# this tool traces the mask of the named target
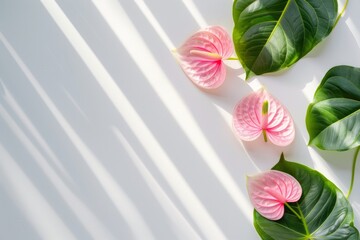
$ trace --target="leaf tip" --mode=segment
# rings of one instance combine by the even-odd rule
[[[244,67],[245,73],[245,81],[249,80],[253,75],[252,71],[246,67]]]
[[[285,162],[286,161],[284,155],[284,154],[282,151],[279,162]]]
[[[314,145],[313,141],[314,143],[314,138],[310,138],[307,144],[309,146],[313,146]]]

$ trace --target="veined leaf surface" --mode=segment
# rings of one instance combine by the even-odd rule
[[[340,190],[330,181],[318,172],[300,164],[286,161],[282,155],[279,163],[274,166],[273,169],[287,173],[293,176],[300,183],[303,193],[301,199],[296,203],[288,203],[303,218],[300,219],[286,207],[284,217],[277,221],[271,221],[261,216],[258,212],[254,211],[254,224],[257,231],[263,240],[343,240],[359,240],[359,232],[354,226],[353,221],[354,217],[352,208],[348,201]]]
[[[348,66],[338,66],[329,70],[326,74],[314,95],[314,101],[309,106],[307,111],[306,120],[307,129],[310,136],[309,144],[314,145],[321,149],[328,150],[343,151],[351,149],[360,145],[360,68]]]
[[[335,25],[338,12],[338,5],[337,0],[235,0],[233,6],[233,18],[235,26],[233,32],[233,40],[236,52],[242,65],[246,72],[247,78],[252,75],[260,75],[269,72],[273,72],[290,66],[296,62],[305,55],[312,49],[323,39],[330,34]]]

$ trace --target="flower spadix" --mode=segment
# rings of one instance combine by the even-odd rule
[[[233,117],[233,125],[235,134],[242,140],[247,141],[252,141],[258,138],[262,133],[265,142],[269,139],[273,144],[280,146],[287,146],[294,140],[295,132],[294,124],[291,116],[284,106],[282,106],[278,100],[273,97],[264,89],[261,89],[243,98],[235,107]]]
[[[302,194],[302,189],[300,183],[292,176],[286,173],[275,170],[269,170],[253,176],[249,176],[247,179],[247,188],[250,199],[255,209],[264,217],[270,220],[278,220],[282,218],[284,214],[285,210],[285,205],[289,202],[297,202],[300,198]]]
[[[219,26],[209,26],[197,32],[193,35],[179,48],[176,51],[177,56],[181,67],[190,80],[199,87],[207,89],[213,89],[219,87],[224,82],[226,75],[226,68],[222,60],[229,58],[233,53],[233,48],[232,41],[225,29]]]

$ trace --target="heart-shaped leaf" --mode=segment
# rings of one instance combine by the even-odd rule
[[[282,218],[284,214],[284,206],[289,202],[297,202],[300,198],[302,194],[302,190],[300,184],[295,178],[290,175],[283,172],[278,171],[274,170],[269,170],[247,178],[247,188],[250,199],[254,206],[257,211],[263,216],[268,219],[273,220],[278,220]]]
[[[300,183],[303,192],[302,196],[298,202],[288,204],[302,217],[298,217],[286,207],[284,217],[277,221],[272,221],[261,216],[255,209],[254,214],[254,225],[261,238],[265,240],[336,240],[359,240],[359,232],[354,226],[353,220],[354,218],[353,211],[350,204],[343,194],[332,182],[325,178],[322,174],[303,165],[286,161],[282,155],[279,163],[274,166],[273,169],[287,173],[293,176]]]
[[[278,100],[273,97],[264,89],[261,89],[252,93],[240,100],[240,101],[235,107],[233,115],[233,126],[236,136],[245,141],[252,141],[258,138],[263,132],[265,140],[269,139],[273,144],[280,146],[287,146],[292,142],[295,136],[295,130],[293,121],[288,111],[281,104]]]
[[[314,145],[321,149],[328,150],[344,151],[350,149],[360,146],[360,68],[356,68],[348,66],[337,66],[328,71],[322,81],[315,93],[313,103],[310,104],[307,111],[306,122],[307,128],[310,138],[309,144]]]
[[[224,82],[226,75],[226,68],[222,60],[229,58],[233,53],[233,47],[231,39],[225,29],[219,26],[209,26],[197,32],[188,39],[185,42],[181,47],[176,50],[180,65],[185,73],[192,82],[201,88],[212,89],[219,87]]]
[[[233,19],[235,24],[233,32],[233,40],[236,52],[247,74],[247,78],[253,74],[260,75],[264,73],[276,71],[291,66],[312,49],[331,32],[335,25],[338,9],[338,5],[337,0],[235,0],[233,6]]]

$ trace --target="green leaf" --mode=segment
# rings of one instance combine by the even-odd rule
[[[353,223],[354,217],[352,208],[348,201],[340,190],[330,181],[318,172],[300,164],[286,161],[282,155],[279,162],[272,169],[282,171],[291,175],[297,179],[301,185],[303,191],[303,195],[298,202],[289,204],[294,210],[298,212],[302,219],[300,219],[286,207],[284,217],[277,221],[271,221],[261,216],[258,212],[254,211],[254,225],[261,238],[265,240],[331,240],[360,240],[358,229],[355,228]]]
[[[309,144],[314,145],[321,149],[328,150],[345,151],[356,147],[360,145],[360,68],[356,68],[348,66],[338,66],[331,69],[327,72],[320,85],[316,91],[314,97],[314,101],[308,107],[306,118],[306,124],[310,139]]]
[[[252,75],[260,75],[264,73],[277,71],[290,66],[296,62],[311,50],[323,39],[330,34],[336,23],[338,8],[337,0],[235,0],[233,6],[233,18],[235,26],[233,32],[233,40],[236,52],[242,65],[246,72],[247,78]]]

